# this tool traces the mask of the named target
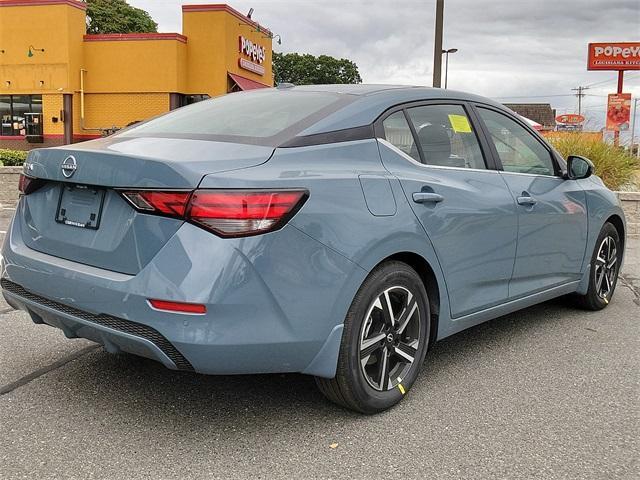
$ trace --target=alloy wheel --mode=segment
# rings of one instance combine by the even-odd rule
[[[595,276],[594,274],[595,289],[598,296],[603,299],[607,299],[613,289],[616,280],[618,265],[616,242],[611,236],[606,236],[599,247],[595,263]]]
[[[416,298],[406,287],[394,286],[385,290],[373,301],[368,310],[361,329],[359,349],[361,371],[368,384],[377,391],[386,391],[392,389],[402,382],[413,365],[420,342],[421,314]]]

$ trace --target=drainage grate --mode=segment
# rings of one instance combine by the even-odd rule
[[[165,337],[152,327],[135,322],[119,318],[104,314],[92,314],[45,298],[27,291],[21,286],[4,278],[0,280],[0,285],[4,290],[35,303],[69,315],[74,316],[89,322],[103,326],[148,340],[154,344],[173,361],[179,370],[195,371],[193,367],[187,359]]]

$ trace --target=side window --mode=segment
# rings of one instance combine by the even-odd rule
[[[427,105],[408,109],[409,117],[415,129],[424,157],[424,162],[429,165],[433,165],[464,168],[485,169],[486,165],[478,140],[464,108],[459,105]]]
[[[553,176],[555,172],[550,152],[528,131],[522,126],[507,116],[484,108],[478,108],[479,112],[489,132],[505,171],[509,172],[539,174]]]
[[[411,130],[403,112],[404,111],[398,111],[387,117],[383,122],[383,126],[385,139],[399,149],[419,162],[421,161]]]

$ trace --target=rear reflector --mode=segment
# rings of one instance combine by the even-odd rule
[[[153,299],[149,299],[149,303],[150,303],[152,307],[158,310],[162,310],[172,312],[184,313],[199,314],[206,314],[206,306],[202,304],[188,303]]]
[[[139,211],[178,218],[189,221],[222,237],[239,237],[255,235],[275,230],[283,226],[302,206],[308,196],[307,190],[213,190],[179,191],[158,191],[154,190],[120,191],[121,195]]]

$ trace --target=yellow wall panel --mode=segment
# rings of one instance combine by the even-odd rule
[[[63,94],[53,94],[51,95],[43,95],[43,113],[44,133],[51,135],[62,135],[64,132],[64,125],[60,117],[60,113],[63,108]],[[51,119],[54,117],[58,118],[58,122],[54,123]]]
[[[0,92],[16,94],[23,93],[42,93],[59,90],[72,91],[76,86],[72,80],[72,71],[80,65],[82,54],[82,36],[85,30],[85,11],[62,3],[43,6],[8,6],[0,8],[0,44],[5,52],[0,55],[0,73],[2,80]],[[28,56],[29,46],[33,46],[32,56]],[[11,81],[10,87],[6,87],[6,81]],[[40,85],[41,79],[45,83]]]
[[[180,61],[184,56],[186,44],[177,40],[142,40],[128,41],[86,41],[84,46],[85,56],[85,91],[90,92],[178,92],[185,82],[186,72],[183,68],[180,72],[179,67]]]
[[[118,93],[114,94],[106,93],[98,94],[85,94],[85,128],[90,129],[122,128],[134,121],[139,121],[169,111],[169,93]],[[97,133],[88,131],[82,131],[78,122],[73,129],[78,133]],[[79,102],[74,109],[79,110]]]

